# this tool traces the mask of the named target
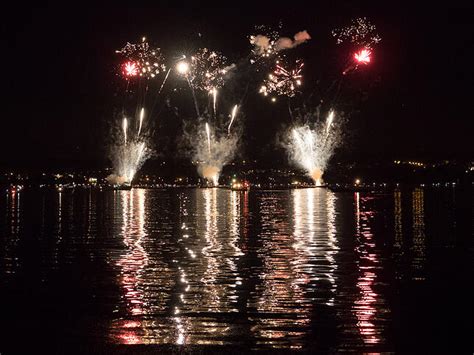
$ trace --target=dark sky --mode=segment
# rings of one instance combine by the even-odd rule
[[[355,1],[297,1],[285,6],[269,2],[232,2],[233,7],[219,7],[201,2],[156,1],[154,5],[132,6],[113,4],[95,7],[91,5],[52,5],[41,7],[17,7],[4,12],[2,25],[3,103],[7,105],[2,117],[0,164],[22,166],[44,164],[75,165],[84,167],[101,165],[106,156],[106,139],[110,124],[120,109],[117,105],[121,84],[116,74],[117,57],[114,52],[126,42],[138,40],[144,34],[170,57],[204,46],[221,51],[234,61],[247,56],[250,48],[247,38],[256,24],[275,25],[283,21],[283,35],[290,36],[304,28],[313,36],[312,41],[295,49],[291,55],[305,58],[305,88],[310,88],[315,79],[329,80],[340,60],[330,33],[332,28],[346,24],[354,17],[367,16],[377,27],[383,39],[375,51],[373,64],[348,79],[345,102],[347,141],[337,157],[341,159],[392,158],[401,156],[434,158],[463,157],[472,158],[474,152],[472,142],[473,46],[472,5],[448,3],[443,8],[381,1],[363,5]],[[286,103],[271,104],[253,92],[243,108],[245,115],[242,157],[272,161],[279,152],[275,147],[275,138],[283,126],[290,124]],[[159,117],[155,139],[162,158],[176,155],[176,135],[179,131],[178,118],[165,112]]]

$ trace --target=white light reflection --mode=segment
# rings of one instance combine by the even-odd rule
[[[122,207],[122,229],[121,233],[126,249],[126,253],[115,263],[121,270],[119,278],[119,282],[124,290],[124,300],[127,313],[135,319],[141,319],[141,316],[147,313],[147,305],[144,290],[145,286],[142,280],[142,273],[148,262],[148,255],[142,244],[145,237],[145,205],[146,191],[142,189],[134,189],[130,191],[120,191],[120,204]],[[126,320],[120,329],[117,338],[122,342],[128,344],[136,344],[145,342],[144,338],[140,336],[141,333],[142,321],[136,320]]]
[[[327,302],[327,306],[334,306],[335,298],[337,291],[337,271],[338,265],[335,259],[335,254],[338,252],[339,248],[337,244],[336,233],[336,209],[335,205],[336,199],[336,195],[328,190],[326,190],[326,196],[327,240],[327,252],[325,256],[328,262],[328,272],[326,275],[331,285],[332,296]]]
[[[234,282],[234,284],[230,286],[234,288],[230,292],[229,296],[236,304],[238,300],[237,287],[242,284],[237,265],[237,261],[239,257],[245,255],[239,247],[239,243],[241,231],[240,229],[241,203],[241,196],[249,194],[248,192],[230,191],[229,212],[229,225],[230,237],[228,241],[229,256],[226,259],[227,265],[230,272],[229,276]],[[233,311],[237,311],[237,309],[233,309]]]
[[[286,207],[287,196],[276,194],[262,196],[260,213],[261,217],[262,232],[258,237],[262,244],[261,253],[263,268],[261,276],[262,284],[257,291],[261,292],[255,308],[261,314],[271,314],[271,317],[260,317],[256,319],[257,325],[252,329],[261,343],[267,344],[273,347],[291,347],[297,349],[305,345],[303,339],[311,323],[313,308],[318,306],[315,300],[322,299],[326,305],[333,306],[337,283],[335,254],[339,251],[336,235],[335,194],[325,189],[312,189],[296,189],[291,191],[292,205]],[[331,295],[327,295],[328,282]],[[288,218],[288,210],[294,214]]]
[[[384,301],[380,295],[376,293],[373,287],[377,281],[379,266],[379,256],[375,248],[374,236],[372,232],[372,220],[375,214],[369,205],[372,198],[368,197],[361,197],[359,192],[356,192],[354,196],[355,201],[356,223],[356,235],[358,244],[356,247],[356,252],[358,256],[358,272],[357,287],[359,290],[359,297],[354,303],[353,310],[357,319],[357,328],[365,344],[376,344],[380,343],[382,330],[380,326],[375,324],[375,320],[379,317],[378,313],[382,313]]]
[[[217,220],[218,216],[217,207],[217,188],[208,188],[203,190],[205,221],[205,229],[204,236],[206,243],[204,248],[202,248],[202,253],[207,263],[206,271],[201,280],[204,284],[207,290],[205,297],[205,303],[209,312],[219,309],[220,303],[220,294],[219,289],[220,287],[217,282],[217,278],[220,272],[219,257],[221,253],[222,246],[218,238]]]
[[[303,259],[298,264],[304,266],[304,273],[310,280],[324,283],[329,282],[331,293],[331,297],[326,300],[326,305],[333,306],[337,287],[337,264],[335,257],[339,249],[336,237],[336,216],[335,205],[336,197],[334,193],[325,189],[318,189],[310,188],[308,189],[296,189],[292,191],[293,197],[294,225],[295,249],[305,254],[307,259]]]
[[[240,216],[241,194],[227,190],[210,188],[196,190],[196,210],[199,215],[192,215],[192,220],[196,222],[195,230],[185,232],[195,237],[183,239],[186,261],[183,265],[188,283],[183,293],[183,311],[179,316],[181,327],[176,326],[177,343],[222,345],[234,325],[220,318],[217,314],[224,313],[237,312],[238,287],[242,282],[237,265],[237,260],[243,254],[239,248]],[[186,317],[187,312],[191,312],[194,316]]]
[[[238,257],[244,255],[242,251],[238,245],[239,239],[241,232],[240,224],[241,214],[241,195],[248,195],[248,192],[230,191],[230,212],[229,216],[230,220],[230,233],[231,237],[229,241],[229,245],[233,251],[233,256]],[[229,263],[233,263],[231,269],[236,272],[234,258],[229,258]]]

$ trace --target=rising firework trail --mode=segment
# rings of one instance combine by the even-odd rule
[[[211,155],[211,142],[210,131],[209,124],[207,123],[205,124],[206,132],[207,136],[208,148],[209,155]]]
[[[216,112],[216,108],[217,94],[217,89],[215,88],[212,89],[213,103],[213,110],[215,118],[217,114]]]
[[[171,71],[171,68],[169,68],[161,85],[159,90],[158,91],[157,95],[159,95],[161,92],[166,82]]]
[[[140,112],[139,123],[138,137],[140,135],[142,127],[144,116],[144,108],[142,108]]]
[[[237,113],[238,107],[238,105],[235,105],[232,110],[231,114],[231,118],[228,128],[228,134],[230,134],[230,129],[235,118]]]
[[[125,146],[127,143],[127,136],[128,122],[127,118],[124,117],[123,120],[122,126],[123,130],[124,142]]]
[[[335,111],[331,110],[328,115],[326,121],[326,139],[328,135],[329,135],[331,126],[334,119],[334,112]]]

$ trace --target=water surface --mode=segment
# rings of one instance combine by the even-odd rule
[[[472,224],[472,192],[450,188],[405,190],[385,193],[335,193],[323,188],[280,191],[251,191],[246,193],[220,189],[149,190],[114,191],[80,191],[61,193],[33,190],[3,195],[0,204],[0,277],[2,338],[0,348],[36,344],[62,351],[77,346],[83,349],[124,347],[128,344],[153,344],[158,349],[241,349],[296,349],[310,351],[371,351],[472,349]],[[148,349],[134,346],[125,349]]]

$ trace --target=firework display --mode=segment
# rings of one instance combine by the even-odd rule
[[[292,98],[298,95],[294,102],[304,98],[303,85],[303,71],[305,64],[302,59],[289,60],[289,51],[312,38],[305,30],[296,33],[292,38],[280,36],[281,24],[277,31],[263,26],[256,27],[256,34],[249,36],[253,49],[246,61],[250,58],[250,65],[229,64],[227,59],[223,54],[205,47],[198,49],[192,56],[174,55],[166,68],[164,56],[159,48],[152,49],[144,37],[140,43],[128,43],[116,53],[122,56],[121,73],[127,80],[127,92],[137,96],[136,102],[143,105],[135,108],[135,114],[120,118],[120,131],[111,150],[115,172],[108,177],[112,184],[130,184],[139,168],[150,155],[150,127],[148,122],[153,122],[154,106],[148,107],[142,103],[156,102],[158,96],[165,94],[169,105],[170,96],[179,93],[179,78],[185,79],[189,87],[196,112],[196,121],[189,126],[194,127],[187,140],[192,152],[192,159],[196,162],[200,176],[210,184],[216,186],[223,166],[235,156],[240,138],[239,125],[234,123],[237,115],[242,108],[243,98],[236,98],[225,83],[239,77],[241,68],[259,73],[268,72],[256,91],[276,103],[278,96]],[[340,126],[334,110],[329,109],[324,123],[317,114],[310,117],[298,115],[287,136],[286,145],[291,161],[306,171],[316,184],[322,184],[322,176],[335,149],[340,142]],[[374,25],[365,18],[356,18],[349,26],[331,31],[338,44],[350,43],[349,62],[342,74],[347,74],[371,63],[375,45],[381,40]],[[141,78],[152,79],[162,72],[164,79],[147,81],[146,91],[128,90],[129,85],[139,85]],[[254,79],[262,80],[262,74],[256,75],[247,72],[244,76],[249,82],[243,84],[246,96],[249,87],[258,83]],[[172,90],[163,90],[172,70],[176,75],[171,77]],[[314,92],[317,81],[307,83],[306,87]],[[289,117],[294,120],[292,109],[288,100]],[[334,99],[342,85],[339,81]],[[223,111],[230,112],[226,121]],[[156,88],[148,89],[156,81]],[[317,105],[323,103],[322,98]]]

